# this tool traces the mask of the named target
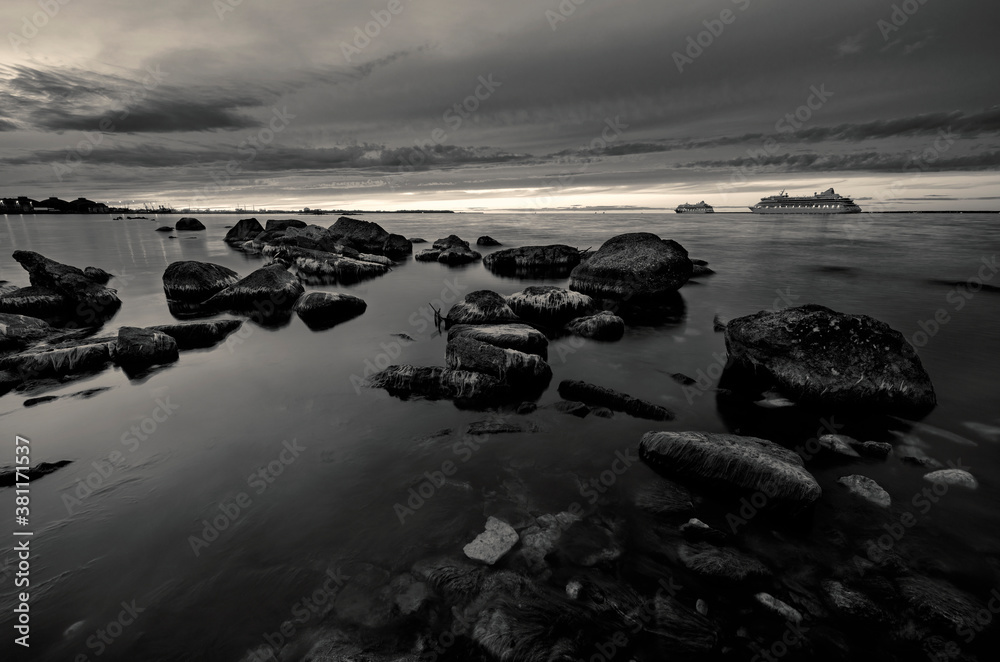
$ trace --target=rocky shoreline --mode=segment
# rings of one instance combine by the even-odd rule
[[[904,336],[873,317],[808,304],[716,322],[728,349],[717,388],[677,373],[675,379],[697,395],[712,391],[724,415],[740,418],[746,410],[771,410],[787,431],[777,437],[667,428],[677,415],[664,407],[600,385],[578,380],[559,381],[553,416],[642,418],[650,426],[617,461],[647,472],[649,478],[623,503],[604,496],[560,511],[545,510],[511,485],[476,536],[454,542],[450,553],[420,560],[404,570],[357,562],[345,570],[323,624],[283,645],[248,651],[244,660],[623,660],[906,659],[975,660],[986,657],[999,637],[982,622],[1000,600],[959,569],[936,566],[915,545],[899,544],[909,529],[893,495],[865,474],[868,466],[915,457],[908,468],[922,473],[927,499],[954,490],[973,494],[980,482],[963,466],[942,466],[883,440],[892,425],[909,429],[938,403],[930,377]],[[280,327],[294,314],[319,332],[366,313],[367,302],[347,293],[306,291],[312,285],[347,285],[391,275],[396,264],[410,259],[453,267],[482,261],[484,269],[503,277],[567,276],[568,287],[532,286],[507,296],[488,290],[473,291],[438,316],[447,340],[441,366],[392,365],[369,377],[365,385],[403,399],[440,399],[494,416],[470,427],[466,435],[545,434],[536,412],[538,399],[553,387],[548,342],[571,335],[597,343],[619,342],[635,324],[659,324],[683,314],[682,286],[715,272],[702,260],[692,260],[679,242],[643,232],[613,236],[594,252],[558,245],[500,248],[484,256],[454,234],[413,255],[413,241],[366,221],[343,217],[327,228],[295,220],[240,220],[223,239],[232,249],[260,257],[264,265],[244,276],[218,264],[175,261],[162,274],[166,308],[178,319],[213,319],[101,333],[122,305],[106,271],[62,264],[26,250],[13,255],[30,275],[30,287],[0,292],[0,393],[35,394],[116,366],[132,380],[180,360],[183,351],[217,345],[246,323]],[[886,524],[874,536],[853,526],[839,509],[863,509]],[[800,430],[834,413],[847,429],[811,438]],[[835,463],[846,471],[835,484],[821,485],[810,469]],[[38,477],[62,467],[62,463],[34,467]],[[493,249],[501,243],[481,236],[476,246]],[[186,219],[185,229],[199,230],[197,219]]]

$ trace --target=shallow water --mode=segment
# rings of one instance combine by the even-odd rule
[[[358,559],[398,572],[434,553],[456,553],[481,530],[486,516],[515,502],[537,514],[598,502],[598,495],[579,486],[609,470],[618,452],[634,449],[642,433],[655,429],[753,432],[804,443],[814,422],[788,427],[784,411],[727,410],[710,390],[688,398],[672,372],[716,382],[724,335],[713,332],[713,317],[731,318],[769,308],[812,303],[879,318],[911,339],[934,383],[940,404],[919,426],[868,437],[916,445],[931,457],[968,466],[981,485],[975,493],[953,489],[924,512],[911,499],[925,487],[924,470],[892,458],[885,462],[808,465],[825,490],[815,529],[800,533],[802,546],[821,545],[831,528],[861,542],[909,509],[919,523],[898,545],[922,569],[932,568],[983,598],[995,583],[1000,543],[998,501],[1000,446],[996,377],[1000,372],[1000,292],[972,292],[935,281],[1000,284],[990,267],[1000,243],[1000,217],[994,214],[891,214],[838,217],[642,214],[513,214],[366,215],[390,231],[433,240],[454,232],[468,241],[487,233],[509,246],[556,243],[595,248],[615,234],[645,230],[676,240],[718,272],[681,289],[686,313],[680,324],[630,328],[618,344],[554,340],[548,350],[555,378],[539,404],[558,401],[555,387],[562,379],[585,379],[669,407],[678,417],[668,424],[618,417],[579,419],[542,409],[531,416],[543,432],[483,438],[482,447],[459,446],[462,427],[485,416],[446,402],[402,401],[355,386],[362,376],[388,364],[443,365],[445,339],[434,330],[430,310],[478,288],[509,294],[541,281],[498,278],[478,264],[455,268],[409,260],[384,277],[353,286],[308,288],[351,292],[369,303],[365,315],[325,331],[312,332],[296,317],[280,329],[249,324],[222,346],[182,354],[179,362],[132,383],[117,369],[54,389],[53,396],[106,387],[90,398],[68,397],[26,409],[22,393],[0,397],[6,464],[12,464],[14,434],[31,439],[32,463],[71,459],[74,463],[32,485],[32,649],[35,660],[74,659],[77,653],[109,660],[235,660],[265,641],[322,582],[325,570]],[[0,216],[0,279],[26,286],[28,276],[9,256],[14,249],[28,249],[82,268],[91,264],[112,272],[123,306],[107,328],[171,323],[160,281],[165,266],[177,260],[211,261],[247,274],[263,261],[228,248],[221,239],[239,215],[201,216],[209,230],[170,237],[153,229],[177,217],[125,221],[83,216]],[[847,498],[836,478],[860,472],[877,480],[895,499],[892,514],[874,514]],[[448,460],[457,468],[451,479],[401,524],[397,506]],[[614,509],[653,473],[637,462],[615,479],[599,502]],[[0,599],[0,631],[11,631],[13,554],[8,551]],[[107,644],[94,636],[132,602],[144,611]],[[220,515],[220,505],[235,516],[209,545],[192,550],[191,536],[204,536],[205,522]],[[11,531],[13,493],[0,489],[0,530]],[[705,506],[703,519],[725,526],[724,514]],[[761,541],[757,552],[776,561],[782,551]],[[936,329],[930,321],[941,308],[951,317]],[[335,217],[300,217],[327,227]],[[253,477],[269,464],[275,476]],[[416,342],[402,343],[395,333],[408,333]],[[835,565],[832,551],[816,563]]]

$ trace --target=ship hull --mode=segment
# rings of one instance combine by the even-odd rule
[[[856,213],[861,213],[861,208],[856,206],[837,209],[826,208],[794,207],[764,207],[754,206],[749,208],[752,213],[759,214],[811,215],[851,214]]]
[[[688,214],[699,214],[714,213],[714,209],[692,209],[688,210],[682,209],[676,209],[675,212],[679,214],[687,213]]]

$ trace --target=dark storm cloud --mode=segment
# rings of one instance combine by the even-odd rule
[[[966,170],[989,170],[1000,167],[1000,151],[954,156],[934,155],[930,157],[921,153],[907,153],[887,154],[873,151],[848,154],[783,154],[770,156],[762,155],[756,158],[739,158],[724,160],[706,160],[682,164],[681,167],[698,167],[716,169],[747,169],[754,172],[857,171],[896,172]]]
[[[99,114],[77,114],[58,108],[41,108],[34,112],[31,118],[36,127],[55,131],[70,130],[92,131],[98,129],[102,121],[110,121],[116,131],[131,133],[195,132],[199,131],[243,129],[262,125],[260,121],[239,113],[235,109],[260,105],[260,100],[242,99],[218,100],[202,102],[158,98],[145,100],[121,109]]]

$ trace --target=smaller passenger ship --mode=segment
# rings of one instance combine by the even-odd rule
[[[714,208],[703,201],[693,205],[686,203],[678,206],[675,210],[676,213],[714,213]]]

